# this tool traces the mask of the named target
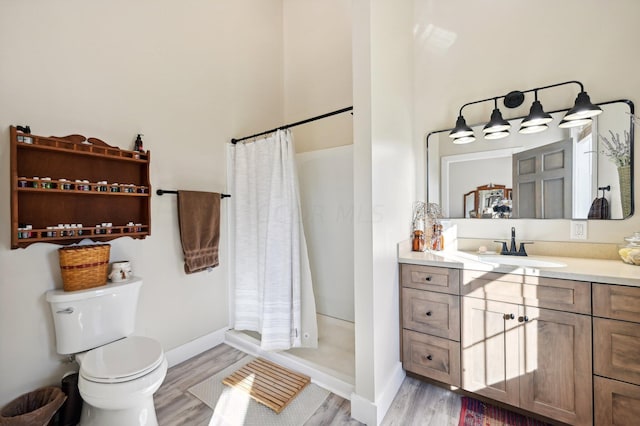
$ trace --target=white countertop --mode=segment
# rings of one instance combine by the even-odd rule
[[[403,263],[471,270],[492,271],[496,272],[593,282],[624,285],[640,287],[640,266],[626,264],[621,260],[610,260],[563,257],[529,256],[520,258],[515,256],[503,256],[493,253],[489,255],[462,251],[414,252],[404,247],[400,243],[398,253],[398,262]],[[556,263],[562,265],[553,267],[539,266],[521,266],[497,263],[504,257],[506,262],[528,262],[543,264],[547,262]]]

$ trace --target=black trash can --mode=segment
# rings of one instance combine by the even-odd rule
[[[78,388],[78,373],[74,373],[64,376],[61,382],[62,391],[66,394],[67,399],[62,406],[59,411],[58,426],[75,426],[79,423],[83,401],[82,400]]]
[[[47,386],[22,395],[9,403],[0,412],[0,426],[46,426],[67,398],[59,387]]]

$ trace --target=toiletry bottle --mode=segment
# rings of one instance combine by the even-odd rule
[[[425,236],[423,231],[421,230],[415,230],[413,234],[412,245],[412,251],[420,252],[424,251],[425,245]]]
[[[138,151],[139,152],[144,153],[143,142],[141,138],[142,134],[137,134],[137,135],[134,146],[134,151]]]

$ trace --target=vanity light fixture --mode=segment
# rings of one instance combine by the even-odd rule
[[[463,109],[470,105],[490,101],[494,101],[494,108],[492,112],[490,121],[483,127],[484,138],[490,140],[500,139],[508,136],[510,124],[502,116],[497,104],[498,99],[504,98],[504,105],[508,108],[517,108],[524,102],[525,93],[534,92],[535,99],[531,106],[529,115],[522,120],[519,133],[526,134],[538,133],[547,129],[549,124],[553,119],[551,115],[545,112],[541,103],[538,99],[538,91],[569,84],[578,84],[580,89],[573,106],[559,123],[559,128],[567,128],[580,126],[590,123],[593,117],[601,113],[601,108],[592,103],[581,82],[577,81],[568,81],[566,82],[520,91],[513,91],[503,96],[489,98],[464,104],[460,109],[455,128],[449,134],[455,144],[469,143],[475,141],[473,130],[467,125],[462,113]]]

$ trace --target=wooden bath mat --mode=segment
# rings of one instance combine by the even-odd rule
[[[251,398],[268,407],[279,414],[310,382],[310,378],[258,357],[257,359],[245,365],[227,377],[223,379],[222,383],[229,386],[239,389],[247,393]]]

